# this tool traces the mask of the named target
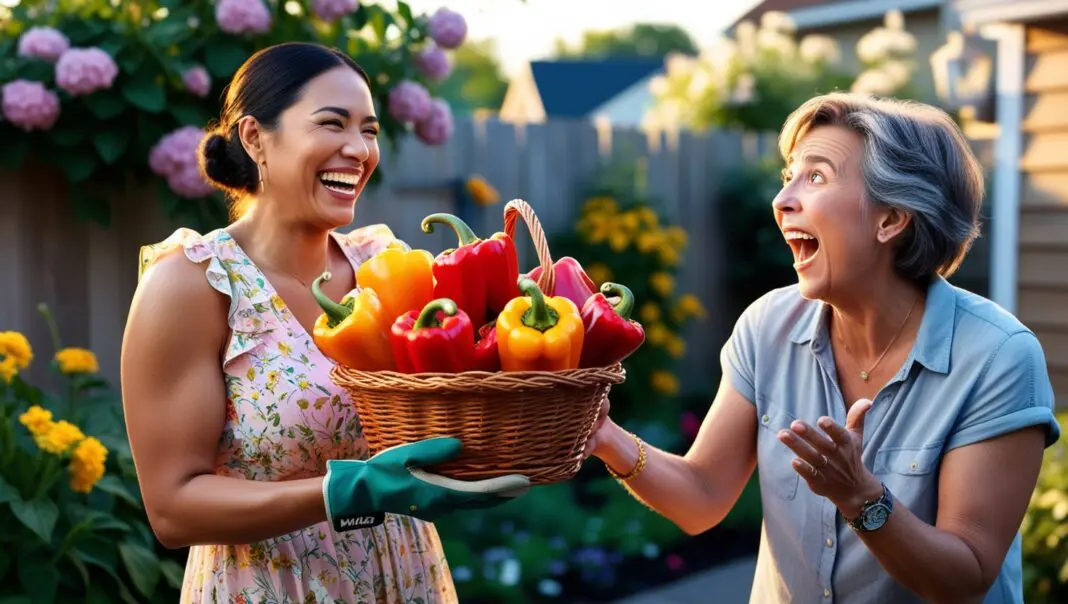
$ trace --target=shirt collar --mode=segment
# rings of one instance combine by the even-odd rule
[[[948,373],[953,340],[956,308],[956,291],[943,277],[935,275],[928,288],[924,314],[914,347],[912,359],[932,371],[940,373]],[[827,337],[827,322],[829,308],[825,303],[816,301],[808,305],[791,332],[790,338],[795,344],[818,343]]]

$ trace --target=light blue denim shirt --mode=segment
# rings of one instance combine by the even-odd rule
[[[824,414],[844,426],[846,407],[840,391],[828,335],[829,306],[801,298],[796,285],[772,291],[754,302],[741,316],[720,355],[725,378],[756,407],[758,419],[758,465],[764,520],[751,602],[763,604],[785,602],[818,603],[898,604],[922,601],[891,578],[826,498],[814,495],[790,464],[795,455],[775,435],[797,418],[813,424]],[[897,502],[931,525],[936,519],[940,459],[950,450],[1030,426],[1045,426],[1048,447],[1059,439],[1060,431],[1053,414],[1053,394],[1041,346],[1031,331],[995,303],[955,287],[938,276],[929,287],[924,316],[912,351],[898,374],[877,394],[865,419],[863,462],[889,488]],[[984,604],[1022,603],[1021,542],[1017,535]]]

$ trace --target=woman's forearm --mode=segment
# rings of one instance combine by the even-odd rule
[[[633,496],[653,510],[667,518],[689,534],[694,535],[701,533],[715,526],[726,516],[737,497],[718,493],[702,476],[695,466],[683,457],[665,452],[645,444],[647,458],[645,469],[635,477],[623,483]],[[613,424],[613,429],[608,433],[606,446],[599,456],[606,465],[619,474],[626,475],[636,467],[639,459],[639,453],[637,445],[628,433]]]
[[[947,531],[939,529],[922,521],[901,504],[895,501],[893,512],[885,524],[876,531],[858,533],[859,537],[888,573],[899,583],[925,600],[934,603],[953,603],[982,602],[990,581],[984,579],[983,570],[976,555],[964,540]]]
[[[286,534],[326,520],[326,514],[322,488],[323,477],[274,482],[240,479],[207,474],[194,477],[185,483],[164,506],[152,515],[152,527],[161,543],[168,548],[176,548],[199,544],[214,544],[227,545],[251,543]]]

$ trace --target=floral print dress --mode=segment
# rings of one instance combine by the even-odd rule
[[[140,263],[141,272],[164,253],[181,248],[189,260],[206,266],[206,277],[212,287],[231,299],[228,320],[232,335],[221,361],[227,390],[226,422],[218,442],[216,474],[250,480],[277,481],[325,475],[327,459],[365,459],[369,450],[357,415],[347,394],[328,378],[333,362],[324,356],[258,268],[225,229],[203,234],[182,227],[163,242],[142,248]],[[326,522],[257,543],[242,545],[199,545],[191,548],[185,572],[181,603],[219,602],[249,604],[334,603],[432,604],[458,601],[435,526],[407,516],[387,515],[383,525],[338,533]],[[374,225],[334,236],[354,268],[396,239],[385,225]]]

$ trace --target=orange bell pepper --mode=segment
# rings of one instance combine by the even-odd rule
[[[578,368],[584,337],[584,324],[577,304],[563,296],[546,298],[534,280],[523,278],[519,282],[519,290],[527,295],[512,299],[497,318],[497,340],[502,369],[506,371],[555,371]]]
[[[312,283],[312,293],[323,311],[313,326],[313,340],[324,354],[338,363],[353,369],[368,371],[393,370],[395,365],[389,340],[389,323],[383,312],[382,304],[373,289],[354,290],[342,298],[341,303],[336,303],[323,293],[320,286],[322,281],[329,280],[331,273],[324,273]]]
[[[394,247],[390,247],[378,253],[360,265],[356,275],[356,282],[360,289],[369,288],[374,290],[381,302],[384,314],[391,324],[399,317],[413,310],[422,310],[434,297],[434,292],[432,268],[434,259],[430,252],[423,250],[405,250]]]

